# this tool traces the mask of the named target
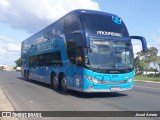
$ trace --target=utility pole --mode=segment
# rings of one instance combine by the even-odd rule
[[[6,66],[7,64],[7,54],[6,56]]]

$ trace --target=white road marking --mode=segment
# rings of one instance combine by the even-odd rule
[[[155,83],[160,84],[160,82],[151,81],[139,80],[133,80],[136,82],[142,82]]]
[[[147,88],[151,89],[160,90],[160,88],[147,87],[143,86],[135,85],[133,86],[136,87]]]
[[[27,101],[30,103],[35,103],[32,101]]]

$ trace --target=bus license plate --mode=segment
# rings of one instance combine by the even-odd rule
[[[119,87],[111,87],[111,91],[118,91],[119,89]]]

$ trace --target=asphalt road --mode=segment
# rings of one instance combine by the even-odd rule
[[[104,93],[88,94],[84,94],[77,92],[71,91],[70,90],[68,94],[64,94],[63,92],[57,91],[52,90],[50,86],[42,83],[36,82],[30,82],[24,81],[21,77],[20,72],[0,72],[0,85],[11,102],[16,110],[21,111],[160,111],[160,84],[150,83],[135,82],[134,87],[132,91],[128,91],[116,93]],[[148,118],[151,119],[156,119],[154,118]]]

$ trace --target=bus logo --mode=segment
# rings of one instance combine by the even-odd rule
[[[37,52],[41,52],[48,51],[53,49],[53,41],[51,41],[43,44],[39,44],[37,47]]]
[[[113,16],[112,17],[112,21],[116,23],[117,24],[121,24],[121,18],[120,18]]]

